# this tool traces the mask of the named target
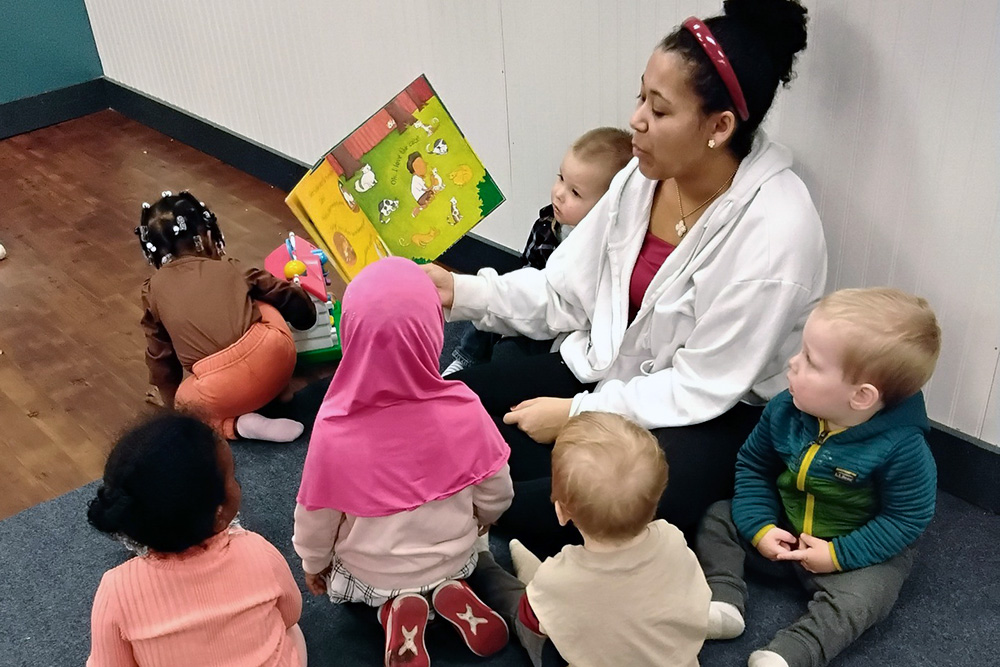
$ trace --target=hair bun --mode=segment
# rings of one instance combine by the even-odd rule
[[[796,54],[806,47],[806,33],[807,9],[795,0],[724,0],[724,12],[726,16],[743,25],[751,32],[759,37],[762,45],[770,56],[776,68],[778,77],[782,83],[787,84],[793,76],[792,67]]]
[[[103,485],[98,488],[96,497],[89,502],[87,514],[88,520],[94,527],[103,532],[113,534],[121,532],[122,526],[125,521],[131,505],[131,497],[115,489]]]

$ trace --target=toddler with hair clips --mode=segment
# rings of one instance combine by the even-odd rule
[[[789,390],[773,398],[737,456],[735,498],[710,506],[697,536],[697,551],[713,594],[708,625],[710,639],[730,639],[744,633],[747,593],[743,570],[747,566],[798,579],[812,596],[807,612],[748,658],[749,667],[819,667],[828,663],[865,631],[888,616],[914,561],[913,545],[934,516],[936,493],[936,466],[925,438],[929,427],[921,389],[932,374],[940,349],[940,328],[926,300],[890,288],[844,289],[826,296],[806,320],[801,350],[788,361]]]
[[[101,486],[88,508],[88,520],[95,528],[118,539],[138,555],[103,574],[92,608],[92,641],[88,667],[172,667],[182,665],[296,667],[306,665],[306,646],[298,624],[303,600],[284,557],[260,535],[241,529],[235,519],[242,499],[230,447],[205,424],[184,414],[170,413],[155,416],[121,436],[108,457]]]
[[[366,267],[350,282],[344,295],[341,328],[343,356],[318,413],[307,452],[294,517],[294,546],[302,561],[307,586],[314,595],[326,594],[334,603],[361,602],[378,608],[378,617],[385,630],[384,665],[426,667],[430,664],[423,637],[431,608],[453,626],[473,653],[486,657],[504,648],[509,635],[504,620],[480,601],[463,581],[475,568],[477,560],[476,537],[508,507],[514,494],[507,464],[509,449],[478,399],[463,383],[442,379],[438,367],[443,345],[443,312],[432,281],[413,261],[391,256]]]
[[[146,358],[151,383],[156,386],[167,408],[176,405],[199,415],[226,439],[246,438],[278,442],[292,441],[302,433],[303,425],[293,420],[267,418],[254,412],[278,396],[286,388],[295,368],[296,350],[285,319],[298,329],[308,329],[315,323],[316,311],[305,291],[256,267],[246,267],[233,259],[224,259],[225,241],[214,214],[188,191],[174,195],[168,191],[154,205],[143,204],[140,225],[135,229],[143,254],[157,272],[142,285],[143,318],[141,323],[147,343]]]

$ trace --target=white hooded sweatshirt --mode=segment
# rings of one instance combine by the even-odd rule
[[[826,244],[820,220],[806,187],[792,171],[791,152],[760,134],[750,154],[742,161],[730,189],[708,207],[703,215],[655,274],[634,320],[628,323],[629,284],[647,229],[656,182],[641,175],[635,158],[615,177],[607,193],[551,256],[544,270],[526,268],[501,276],[488,267],[475,276],[455,275],[454,304],[447,317],[451,320],[472,320],[479,329],[543,339],[569,333],[558,349],[567,365],[581,382],[598,382],[596,390],[574,396],[570,413],[605,411],[622,414],[649,428],[700,424],[724,413],[740,401],[762,404],[786,387],[785,365],[800,345],[802,328],[810,309],[823,294],[827,269]]]

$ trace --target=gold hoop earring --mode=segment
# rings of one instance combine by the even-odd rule
[[[707,144],[709,149],[714,149],[716,146],[716,141],[713,139],[709,139]]]

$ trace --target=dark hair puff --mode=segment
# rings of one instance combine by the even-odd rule
[[[217,508],[225,501],[225,480],[217,458],[217,439],[212,429],[195,418],[168,411],[152,418],[125,433],[117,442],[108,457],[101,486],[88,505],[88,522],[102,532],[116,536],[121,535],[158,552],[179,552],[200,543],[214,534]]]
[[[744,122],[737,117],[737,125],[729,144],[730,150],[740,159],[749,153],[756,132],[771,106],[779,83],[787,85],[794,76],[793,67],[796,55],[806,48],[807,10],[795,0],[725,0],[723,15],[704,20],[723,49],[735,72],[747,104],[749,118]],[[719,74],[698,42],[686,29],[680,27],[660,42],[661,50],[679,52],[692,66],[691,83],[702,101],[703,112],[708,113],[734,109],[733,102]]]

